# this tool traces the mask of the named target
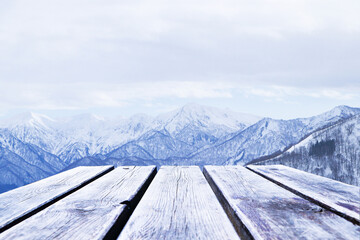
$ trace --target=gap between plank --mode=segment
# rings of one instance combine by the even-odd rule
[[[129,219],[138,204],[146,191],[157,173],[157,167],[154,168],[154,169],[147,179],[133,198],[122,202],[121,204],[123,204],[127,206],[122,212],[114,224],[110,229],[103,239],[104,240],[112,240],[117,239],[125,225]]]
[[[246,166],[246,168],[264,178],[287,190],[307,200],[324,208],[325,209],[330,211],[342,217],[356,225],[359,225],[360,227],[360,222],[356,219],[341,212],[317,200],[298,191],[294,189],[289,187],[282,183],[263,174],[252,169]]]
[[[78,186],[71,190],[63,193],[58,196],[52,200],[37,208],[29,212],[9,223],[0,229],[0,233],[1,233],[23,221],[28,218],[34,215],[48,207],[62,199],[66,197],[83,187],[103,176],[108,173],[114,169],[114,165],[103,172],[96,176],[87,180]]]
[[[253,236],[252,236],[247,228],[242,222],[223,194],[219,188],[215,183],[208,172],[207,171],[205,167],[203,169],[203,173],[205,177],[211,188],[215,194],[223,209],[227,215],[230,221],[231,222],[240,238],[241,239],[250,240],[254,240]]]

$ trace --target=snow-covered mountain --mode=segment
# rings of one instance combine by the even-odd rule
[[[25,112],[27,113],[20,114],[10,118],[5,119],[0,122],[0,128],[10,130],[11,134],[21,141],[26,143],[30,143],[40,147],[44,150],[51,152],[56,146],[54,139],[58,139],[58,134],[55,129],[56,121],[44,115],[34,113],[30,112]]]
[[[267,165],[272,164],[282,164],[319,175],[338,180],[350,184],[360,186],[360,115],[355,115],[329,127],[316,131],[298,143],[290,147],[289,149],[275,157],[252,162],[255,164],[263,164]]]
[[[57,172],[46,172],[41,168],[33,165],[29,163],[22,158],[18,155],[7,149],[0,146],[0,193],[21,186],[41,179],[52,175]]]
[[[243,130],[240,130],[229,139],[225,138],[223,141],[219,141],[213,145],[196,152],[191,158],[191,162],[198,164],[239,164],[243,165],[252,160],[279,151],[283,150],[287,147],[300,141],[303,137],[308,135],[314,131],[331,125],[339,121],[360,113],[360,109],[356,108],[352,108],[345,106],[339,106],[328,112],[309,118],[302,118],[290,120],[277,120],[269,118],[265,118],[259,121],[255,124]]]
[[[196,145],[196,148],[213,143],[219,138],[237,130],[242,129],[258,121],[260,117],[207,107],[195,104],[189,104],[175,111],[155,117],[151,117],[143,114],[138,114],[133,116],[128,119],[123,118],[110,120],[105,119],[92,114],[84,114],[68,118],[56,120],[51,119],[45,116],[33,113],[28,113],[11,118],[0,123],[0,127],[8,129],[13,135],[22,141],[39,146],[45,150],[60,157],[66,163],[72,163],[78,159],[96,154],[106,154],[123,145],[129,142],[140,138],[144,139],[144,134],[150,135],[152,131],[164,131],[176,140],[192,145]]]
[[[52,175],[59,172],[66,166],[57,156],[45,151],[40,147],[30,143],[26,143],[13,136],[9,130],[5,129],[0,129],[0,192],[38,180]]]
[[[66,169],[82,165],[103,165],[107,164],[120,165],[145,165],[154,164],[158,165],[221,164],[245,164],[254,159],[283,151],[288,147],[295,144],[316,131],[326,128],[360,113],[360,109],[341,106],[335,108],[328,112],[309,118],[302,118],[290,120],[278,120],[237,113],[227,110],[193,104],[189,104],[177,110],[154,117],[140,114],[127,118],[106,119],[92,114],[86,114],[60,119],[52,119],[43,115],[32,113],[24,114],[0,121],[0,162],[2,174],[0,178],[0,184],[8,186],[19,186]]]

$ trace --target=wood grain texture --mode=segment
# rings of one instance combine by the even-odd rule
[[[277,165],[257,166],[253,165],[247,167],[254,171],[295,193],[300,195],[322,206],[323,207],[335,212],[349,220],[359,225],[360,223],[360,187],[347,184],[327,178],[319,176],[292,168],[281,165]]]
[[[81,167],[75,168],[33,183],[13,190],[0,195],[0,233],[12,226],[35,213],[39,210],[53,203],[59,199],[87,184],[91,181],[113,169],[113,166],[104,166],[100,167]]]
[[[42,211],[0,234],[0,239],[99,239],[107,238],[109,232],[113,230],[112,226],[116,226],[119,220],[125,216],[121,214],[129,212],[129,205],[133,204],[139,192],[144,191],[143,186],[150,183],[151,179],[156,173],[156,166],[146,166],[144,167],[119,167],[102,177],[79,190],[54,204]]]
[[[243,167],[239,166],[205,166],[204,173],[213,189],[222,203],[234,225],[237,225],[240,230],[245,229],[249,238],[260,239],[357,239],[360,234],[360,227],[331,212],[316,205],[282,188],[274,183]]]
[[[232,225],[204,177],[200,169],[194,166],[190,167],[162,166],[137,207],[122,231],[118,239],[239,239]]]

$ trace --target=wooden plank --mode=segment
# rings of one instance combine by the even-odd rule
[[[118,239],[239,239],[234,229],[199,168],[194,166],[190,167],[186,167],[162,166],[152,183],[122,231]]]
[[[357,239],[360,234],[360,227],[319,206],[308,201],[280,187],[274,183],[243,167],[239,166],[205,166],[204,173],[209,182],[229,216],[238,231],[243,233],[244,238],[253,239]]]
[[[360,225],[360,187],[347,184],[327,178],[316,175],[281,165],[277,165],[257,166],[253,165],[247,167],[250,169],[281,186],[327,209],[335,212],[339,215],[359,225]]]
[[[156,166],[146,166],[144,167],[119,167],[97,180],[54,204],[42,211],[0,234],[0,239],[101,239],[114,239],[119,233],[121,229],[131,212],[131,208],[136,204],[156,173]]]
[[[99,167],[78,167],[30,184],[7,192],[0,195],[0,233],[34,214],[80,188],[84,186],[90,182],[112,170],[114,166],[103,166]]]

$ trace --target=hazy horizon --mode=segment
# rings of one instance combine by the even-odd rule
[[[254,117],[263,118],[269,118],[287,120],[299,118],[305,118],[319,115],[329,111],[337,107],[344,106],[352,108],[360,108],[358,107],[349,106],[345,105],[341,105],[335,106],[322,112],[319,112],[313,115],[305,116],[299,116],[292,118],[279,118],[268,116],[258,115],[246,112],[241,112],[225,107],[225,108],[209,106],[210,105],[205,105],[194,103],[187,103],[187,104],[159,113],[150,113],[138,112],[130,115],[126,115],[118,114],[117,112],[109,115],[103,115],[92,112],[82,112],[78,113],[68,112],[65,114],[58,113],[54,115],[55,114],[47,114],[40,111],[28,111],[18,112],[13,114],[0,116],[0,120],[4,120],[19,117],[26,114],[32,114],[30,113],[43,115],[49,117],[54,120],[58,120],[65,119],[73,117],[80,116],[92,115],[99,118],[99,120],[114,120],[123,118],[124,119],[128,119],[135,116],[140,115],[144,115],[153,118],[159,117],[175,111],[177,111],[184,107],[189,106],[198,106],[208,108],[214,108],[218,110],[230,111],[230,112],[247,115]]]

